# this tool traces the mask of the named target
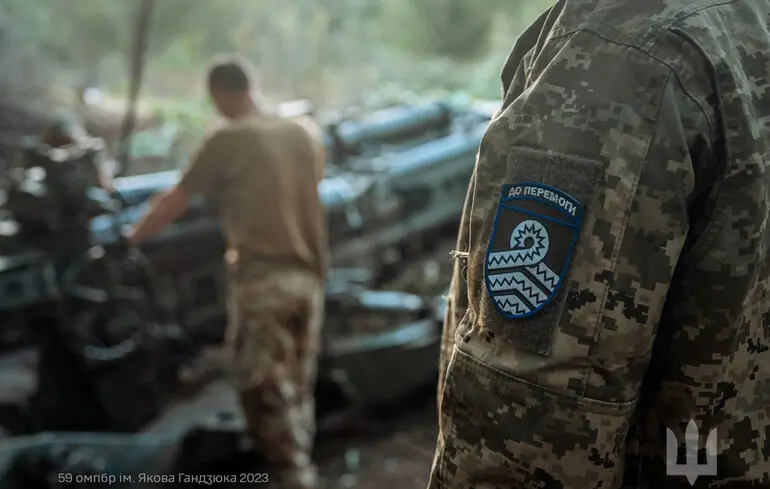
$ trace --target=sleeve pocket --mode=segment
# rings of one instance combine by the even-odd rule
[[[441,409],[441,436],[433,477],[443,487],[528,487],[578,488],[589,487],[616,487],[622,472],[622,452],[633,403],[606,403],[564,396],[496,370],[461,351],[456,350],[448,373]]]

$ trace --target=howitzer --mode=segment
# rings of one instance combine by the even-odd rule
[[[431,296],[421,297],[399,291],[371,290],[385,284],[407,261],[420,259],[443,239],[453,240],[480,139],[489,119],[473,110],[448,111],[448,122],[439,120],[437,105],[423,111],[398,110],[390,121],[382,116],[351,130],[344,164],[333,164],[318,189],[327,211],[333,268],[327,288],[327,319],[319,380],[319,408],[340,401],[378,402],[402,395],[434,377],[442,309]],[[176,317],[193,346],[222,341],[225,307],[224,244],[214,210],[200,200],[176,224],[141,248],[162,278],[162,290],[175,292]],[[190,352],[167,354],[175,348],[166,328],[161,337],[144,331],[154,340],[144,343],[135,356],[102,362],[91,382],[102,386],[95,395],[102,398],[106,414],[101,426],[84,429],[136,431],[158,414],[155,405],[165,401],[158,396],[158,387],[139,396],[142,383],[149,384],[173,369],[175,359]],[[0,262],[0,314],[21,319],[26,328],[52,319],[40,313],[40,305],[49,303],[45,290],[48,253],[20,239],[7,241]],[[97,216],[88,224],[91,243],[101,246],[107,255],[120,252],[119,226],[137,221],[145,210],[149,197],[173,186],[179,178],[175,171],[116,179],[114,185],[122,199],[122,210],[116,214]],[[40,363],[38,404],[55,406],[37,412],[60,412],[44,429],[53,430],[63,424],[60,403],[68,392],[52,395],[57,367],[44,357]],[[89,337],[98,320],[86,318],[69,333]],[[146,400],[132,400],[109,386],[126,385],[135,384],[134,395]],[[22,423],[4,427],[15,434],[38,430],[40,425]],[[70,417],[77,419],[80,408],[70,407]],[[132,371],[148,379],[129,378]],[[434,294],[441,294],[447,284],[443,283]],[[406,116],[411,113],[419,116],[412,120]]]
[[[480,137],[486,125],[486,117],[477,115],[474,124],[445,128],[449,135],[424,143],[422,136],[386,146],[377,157],[350,157],[345,170],[333,166],[318,188],[327,211],[333,267],[338,268],[361,268],[367,270],[373,286],[382,283],[393,273],[393,265],[419,256],[429,250],[442,234],[452,240]],[[224,278],[220,258],[224,247],[215,213],[204,201],[195,202],[189,212],[166,232],[146,245],[145,250],[163,274],[174,282],[182,323],[193,328],[198,324],[222,321],[224,308],[223,287]],[[38,304],[42,299],[40,290],[41,272],[38,265],[44,261],[44,253],[29,250],[28,242],[16,241],[13,246],[7,246],[0,267],[0,310],[10,312]],[[144,211],[144,204],[151,196],[174,185],[178,176],[177,172],[165,172],[118,179],[114,183],[126,206],[118,217],[121,224],[135,222]],[[119,228],[112,216],[98,216],[89,224],[94,242],[109,247],[116,242]],[[397,132],[381,129],[393,126],[409,111],[397,111],[398,118],[389,125],[379,116],[370,128],[365,121],[359,134],[374,134],[377,138]],[[404,119],[409,129],[426,123],[427,131],[435,130],[439,106],[416,112],[417,122]],[[469,112],[457,112],[456,118],[469,118]],[[341,275],[332,271],[332,280]],[[195,247],[183,245],[195,242]]]

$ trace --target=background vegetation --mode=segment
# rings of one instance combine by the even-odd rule
[[[238,51],[257,65],[265,94],[274,101],[308,98],[322,109],[349,107],[370,108],[437,97],[498,99],[500,95],[499,71],[513,43],[523,28],[552,2],[542,0],[155,0],[149,57],[142,96],[145,106],[187,127],[203,126],[212,117],[202,90],[202,70],[213,54]],[[15,88],[4,96],[18,100],[25,97],[31,105],[42,99],[43,91],[59,103],[71,102],[76,87],[87,83],[121,98],[127,89],[127,72],[139,1],[135,0],[1,0],[0,5],[0,84]]]

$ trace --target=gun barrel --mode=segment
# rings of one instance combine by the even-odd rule
[[[379,144],[392,142],[429,131],[447,128],[451,121],[452,114],[449,106],[440,102],[418,106],[400,106],[376,112],[371,118],[361,122],[348,121],[335,125],[330,126],[325,142],[328,149],[337,146],[337,151],[346,154],[355,154],[360,146],[367,144]]]

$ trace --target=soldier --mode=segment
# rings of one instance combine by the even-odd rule
[[[770,327],[770,230],[768,226],[770,139],[770,4],[765,0],[560,0],[520,36],[502,72],[505,101],[484,135],[466,200],[456,252],[456,265],[444,335],[441,382],[439,388],[440,434],[429,485],[430,489],[567,489],[636,487],[770,487]],[[686,444],[683,432],[692,419],[687,440],[716,432],[717,448],[708,443],[704,459],[676,457]]]
[[[231,305],[229,313],[228,345],[232,352],[233,370],[250,430],[282,477],[280,488],[315,488],[317,474],[310,457],[315,427],[313,395],[319,349],[323,302],[323,286],[327,265],[327,247],[325,222],[317,186],[323,175],[323,150],[317,127],[306,120],[299,122],[270,115],[252,94],[254,80],[241,60],[227,58],[215,63],[208,74],[208,85],[214,105],[229,122],[209,136],[195,155],[175,188],[160,197],[132,235],[132,242],[139,242],[153,235],[183,212],[193,194],[204,195],[216,204],[220,212],[228,248],[226,255],[231,291]]]

